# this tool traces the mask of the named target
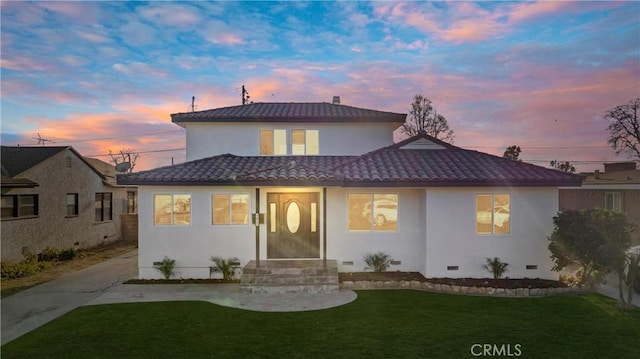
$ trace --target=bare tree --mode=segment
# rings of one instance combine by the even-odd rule
[[[449,127],[446,118],[442,115],[437,113],[429,99],[420,94],[416,94],[412,103],[408,118],[402,126],[401,131],[410,137],[417,135],[423,131],[428,135],[446,142],[453,143],[454,137],[454,132]]]
[[[605,114],[604,119],[609,122],[608,129],[610,135],[608,141],[617,154],[625,153],[636,161],[640,162],[640,126],[638,118],[638,112],[640,108],[640,98],[635,99],[626,104],[618,106],[610,110]]]
[[[512,160],[518,161],[522,161],[519,157],[519,156],[521,152],[521,148],[518,146],[515,145],[508,147],[505,151],[503,155],[504,158],[508,158]]]
[[[116,166],[122,163],[129,163],[130,167],[124,173],[132,173],[137,161],[139,157],[139,153],[130,149],[122,149],[116,154],[112,153],[110,149],[109,154],[112,161]]]

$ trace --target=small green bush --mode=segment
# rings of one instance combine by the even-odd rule
[[[165,256],[162,261],[154,262],[153,263],[153,267],[157,269],[157,270],[161,272],[166,280],[169,280],[173,274],[173,270],[175,266],[175,260],[170,259],[169,257]]]
[[[33,253],[29,247],[25,246],[24,245],[21,249],[21,252],[23,256],[23,261],[26,262],[37,262],[37,256]]]
[[[229,281],[233,279],[236,270],[239,265],[239,259],[235,257],[226,259],[218,256],[212,256],[211,261],[215,264],[210,267],[210,274],[215,273],[221,273],[223,276],[223,281]]]
[[[30,276],[36,273],[41,270],[41,265],[37,261],[29,262],[22,261],[18,263],[0,263],[0,275],[2,279],[16,279]]]
[[[58,261],[60,253],[59,249],[49,247],[43,248],[43,252],[38,255],[38,261],[41,262],[50,261],[54,261],[52,262]]]
[[[499,279],[503,276],[505,272],[507,272],[508,263],[504,263],[497,257],[492,258],[486,258],[486,264],[482,267],[493,274],[494,279]]]
[[[385,272],[390,265],[391,259],[389,255],[383,252],[379,252],[374,254],[367,254],[364,256],[364,260],[367,265],[366,270],[371,270],[374,272]]]
[[[57,259],[61,261],[67,261],[76,259],[81,257],[80,251],[77,249],[72,247],[65,250],[59,251]]]

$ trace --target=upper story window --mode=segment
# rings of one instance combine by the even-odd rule
[[[476,197],[476,234],[510,234],[510,194],[478,194]]]
[[[620,192],[606,192],[605,195],[605,209],[621,213],[622,211],[622,197]]]
[[[260,130],[260,155],[287,155],[287,145],[286,130]]]
[[[154,225],[187,225],[191,223],[191,196],[188,194],[156,194],[154,197]]]
[[[319,130],[314,130],[294,129],[290,131],[291,147],[289,152],[287,129],[276,129],[274,130],[260,130],[260,154],[263,155],[319,155]]]
[[[95,193],[95,222],[111,221],[113,218],[112,203],[113,205],[112,197],[112,193]]]
[[[6,219],[26,217],[34,217],[39,215],[38,195],[25,194],[27,195],[3,195],[1,198],[1,218]]]
[[[291,131],[292,144],[292,148],[291,155],[319,155],[319,130],[300,130],[296,129]]]

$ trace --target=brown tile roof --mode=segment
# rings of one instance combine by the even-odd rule
[[[325,103],[255,103],[253,104],[226,107],[201,111],[171,114],[172,122],[179,124],[185,122],[381,122],[404,123],[407,114],[392,113],[337,104]]]
[[[406,141],[359,156],[237,156],[228,154],[192,161],[177,165],[118,177],[118,184],[155,185],[319,185],[354,187],[361,186],[401,186],[405,187],[430,186],[579,186],[583,177],[474,151],[466,150],[445,143],[442,149],[402,149],[403,145],[420,138],[438,141],[425,135],[420,135]]]

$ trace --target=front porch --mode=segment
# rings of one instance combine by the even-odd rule
[[[260,260],[258,267],[255,260],[250,260],[243,270],[240,287],[241,292],[252,293],[278,294],[287,293],[327,293],[338,292],[339,286],[337,260]]]

